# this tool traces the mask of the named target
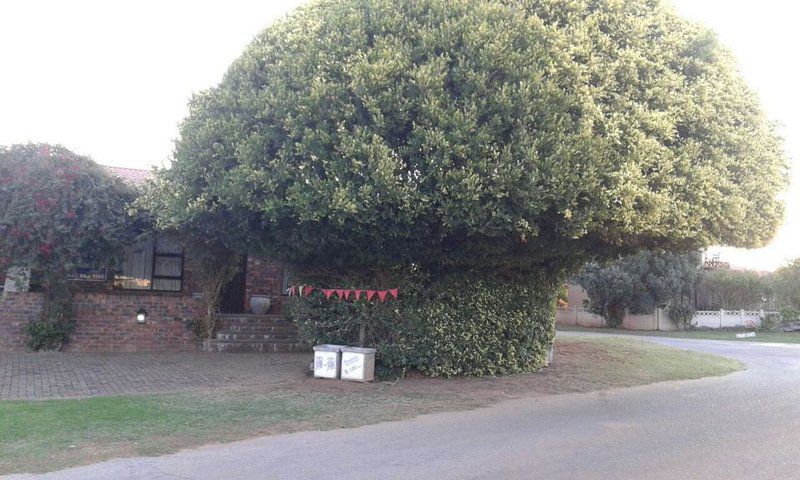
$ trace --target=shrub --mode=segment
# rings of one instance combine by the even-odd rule
[[[72,298],[67,279],[80,267],[96,267],[106,264],[136,235],[135,220],[125,212],[135,193],[118,179],[112,177],[90,159],[75,154],[60,146],[28,144],[0,148],[0,272],[6,267],[30,268],[41,284],[44,300],[42,316],[27,329],[30,339],[29,345],[33,350],[61,348],[72,328]]]
[[[412,370],[433,376],[478,375],[497,375],[534,370],[545,365],[547,352],[554,336],[555,293],[559,284],[544,276],[496,277],[473,274],[458,274],[432,279],[415,275],[415,281],[403,284],[400,300],[380,303],[362,301],[346,302],[327,300],[317,292],[309,298],[292,298],[289,307],[290,316],[298,326],[301,337],[310,343],[334,343],[356,345],[363,336],[365,345],[377,348],[378,371],[380,375],[399,374]],[[553,285],[545,289],[541,285]]]
[[[762,320],[761,325],[759,329],[766,332],[773,331],[781,324],[783,323],[780,314],[770,313],[765,316]]]
[[[691,327],[691,323],[695,313],[695,309],[688,301],[678,300],[670,303],[667,309],[667,313],[670,319],[681,329],[687,329]]]

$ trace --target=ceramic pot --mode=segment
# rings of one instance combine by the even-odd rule
[[[250,308],[253,313],[259,315],[263,315],[267,313],[271,305],[271,300],[269,296],[261,295],[251,295],[250,300]]]

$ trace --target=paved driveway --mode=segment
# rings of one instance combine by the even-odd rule
[[[800,347],[654,338],[653,342],[736,357],[747,364],[748,369],[725,377],[667,383],[611,391],[516,400],[473,411],[428,415],[409,420],[336,431],[288,434],[190,450],[162,457],[122,459],[45,475],[40,478],[59,479],[351,479],[789,479],[800,479]]]
[[[220,354],[200,352],[182,353],[145,353],[92,354],[52,352],[48,353],[26,353],[0,354],[0,399],[38,399],[114,395],[210,389],[214,388],[280,384],[296,377],[309,362],[309,354]]]

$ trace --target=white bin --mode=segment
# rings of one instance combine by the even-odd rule
[[[341,349],[342,353],[341,379],[362,382],[369,382],[374,380],[374,374],[375,356],[376,350],[372,348],[344,347]]]
[[[314,377],[319,378],[324,378],[335,379],[339,378],[341,366],[341,350],[345,347],[338,345],[325,344],[313,346],[314,356]]]

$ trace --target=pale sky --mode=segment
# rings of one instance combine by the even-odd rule
[[[102,164],[143,168],[168,164],[178,125],[187,112],[186,104],[191,94],[217,84],[231,62],[263,27],[285,14],[304,0],[264,1],[231,0],[214,2],[182,1],[4,0],[0,5],[0,144],[35,142],[59,143]],[[791,160],[800,159],[800,95],[796,49],[800,42],[800,4],[785,0],[672,0],[681,14],[712,28],[737,57],[743,75],[760,96],[770,118],[781,123]],[[772,270],[790,258],[800,257],[800,216],[792,214],[800,208],[800,168],[794,169],[792,186],[786,196],[788,213],[782,230],[769,246],[761,250],[710,249],[735,265],[758,270]]]

